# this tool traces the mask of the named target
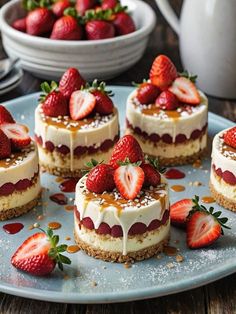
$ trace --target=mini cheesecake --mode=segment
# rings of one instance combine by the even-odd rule
[[[35,137],[38,145],[40,165],[43,170],[55,175],[63,177],[79,177],[87,162],[93,159],[99,161],[108,161],[110,157],[112,148],[114,144],[119,138],[119,131],[118,112],[109,96],[112,95],[105,90],[105,83],[101,82],[98,86],[96,79],[91,87],[84,81],[76,69],[70,68],[64,73],[57,89],[56,83],[52,81],[51,86],[45,82],[42,86],[44,94],[41,98],[38,106],[35,111]]]
[[[233,211],[236,211],[236,147],[234,147],[225,142],[225,136],[229,131],[232,135],[234,132],[234,138],[236,139],[236,127],[219,132],[221,133],[216,134],[213,140],[212,151],[212,161],[210,179],[210,188],[212,195],[218,203],[224,207]]]
[[[4,220],[19,216],[29,211],[36,206],[41,195],[41,189],[39,173],[39,167],[37,146],[30,138],[27,134],[28,130],[25,126],[15,123],[14,120],[6,123],[1,121],[2,119],[1,114],[7,110],[0,106],[0,153],[0,220]],[[2,158],[3,148],[4,150],[4,158]],[[7,141],[8,138],[9,144]]]
[[[168,166],[192,163],[203,155],[207,145],[208,100],[206,96],[201,92],[197,90],[193,82],[189,78],[178,76],[171,77],[170,81],[167,80],[168,86],[162,86],[160,80],[155,80],[160,73],[155,76],[152,71],[153,78],[150,73],[150,80],[142,84],[131,93],[127,99],[126,112],[126,134],[132,134],[139,142],[144,152],[148,155],[158,157],[162,165]],[[162,63],[164,56],[157,57],[157,62]],[[171,63],[170,67],[174,67],[170,60],[165,57],[166,62]],[[153,92],[154,88],[158,91]],[[153,66],[155,66],[155,59]],[[167,72],[166,76],[169,77]],[[146,93],[144,98],[144,92]]]

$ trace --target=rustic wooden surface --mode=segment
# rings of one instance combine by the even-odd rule
[[[5,313],[22,313],[35,314],[39,313],[62,314],[66,313],[97,314],[101,313],[106,314],[123,314],[127,313],[140,314],[166,313],[201,314],[205,313],[218,314],[231,314],[236,313],[236,274],[235,274],[203,287],[185,292],[150,300],[117,304],[91,305],[79,305],[52,303],[27,299],[0,293],[0,314]],[[147,0],[157,13],[157,24],[151,39],[147,50],[142,60],[131,69],[114,79],[109,81],[108,84],[129,85],[131,81],[140,82],[143,78],[148,76],[148,71],[153,59],[157,54],[162,53],[168,54],[181,70],[181,64],[178,49],[178,39],[160,14],[153,0]],[[1,102],[23,95],[31,93],[39,90],[40,81],[32,76],[30,73],[25,73],[23,81],[19,87],[5,95],[0,97]],[[234,121],[236,121],[236,101],[232,101],[217,99],[210,97],[210,111],[211,111]],[[180,10],[181,0],[171,0],[179,13]],[[4,53],[0,45],[0,59],[4,57]],[[0,0],[0,4],[5,0]]]

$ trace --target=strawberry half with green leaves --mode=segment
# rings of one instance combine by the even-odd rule
[[[223,234],[223,228],[231,229],[225,225],[229,219],[225,217],[221,218],[221,211],[214,212],[214,208],[210,207],[208,211],[205,206],[199,204],[199,196],[194,196],[196,197],[192,200],[194,204],[193,209],[189,214],[187,222],[187,244],[189,248],[194,249],[210,246],[213,243]]]
[[[62,40],[78,40],[82,39],[83,33],[82,27],[80,26],[78,21],[75,17],[68,15],[59,18],[55,23],[53,27],[52,32],[50,36],[51,39]]]
[[[74,92],[73,92],[70,99],[69,107],[70,115],[73,120],[79,120],[84,118],[90,114],[94,110],[96,103],[96,99],[94,95],[88,91],[86,90],[78,90]]]
[[[114,170],[111,165],[105,164],[98,164],[90,171],[86,180],[86,186],[89,191],[92,192],[100,194],[106,191],[108,192],[113,190],[115,188],[115,184],[113,174],[114,176]]]
[[[75,68],[68,68],[61,78],[59,84],[59,89],[62,94],[68,99],[69,99],[74,91],[79,90],[80,90],[83,85],[84,87],[86,83],[84,79],[81,75],[79,71]]]
[[[127,158],[125,162],[120,162],[120,166],[115,170],[114,175],[114,179],[117,189],[123,198],[131,200],[135,199],[138,195],[142,188],[144,181],[145,175],[143,170],[140,166],[141,162],[135,163],[130,163],[129,159]]]
[[[192,200],[190,199],[183,199],[181,200],[176,202],[170,206],[170,213],[171,223],[176,226],[183,227],[185,227],[186,226],[187,218],[190,212],[193,208],[194,204]]]
[[[162,89],[165,89],[172,84],[173,81],[177,78],[178,74],[175,66],[172,62],[167,56],[163,55],[159,55],[154,61],[151,68],[149,75],[152,84],[153,84]]]
[[[42,7],[34,9],[34,10],[29,12],[26,18],[26,32],[31,35],[37,36],[42,35],[51,31],[55,22],[55,17],[52,12],[52,11],[46,8],[40,8]]]
[[[42,109],[45,115],[48,116],[53,117],[64,116],[68,115],[68,105],[67,100],[64,96],[59,90],[58,92],[58,87],[56,82],[52,81],[50,86],[47,82],[45,82],[41,84],[41,88],[43,93],[40,96],[39,100],[41,104]]]
[[[15,121],[12,116],[10,112],[2,105],[0,105],[0,125],[4,123],[15,123]]]
[[[12,265],[18,269],[36,276],[44,276],[50,274],[54,269],[57,263],[59,269],[63,270],[63,264],[72,264],[69,258],[61,254],[61,253],[66,251],[67,245],[63,244],[58,246],[59,239],[59,235],[54,235],[52,229],[48,229],[46,232],[40,228],[39,229],[43,232],[39,232],[31,236],[22,243],[22,244],[16,251],[12,257],[11,260]]]
[[[179,77],[174,80],[174,81],[170,87],[169,86],[169,91],[171,91],[178,99],[180,101],[184,103],[189,104],[195,106],[200,104],[201,100],[200,95],[194,83],[189,79],[185,77]]]
[[[160,93],[161,92],[159,88],[156,86],[148,82],[144,82],[140,84],[138,84],[137,94],[136,97],[140,104],[149,104],[154,103],[156,99]]]
[[[110,161],[110,163],[114,169],[118,168],[120,162],[125,162],[128,158],[131,163],[135,163],[139,161],[143,162],[144,160],[143,152],[137,140],[131,135],[125,135],[116,143],[113,149],[112,155]]]
[[[9,158],[11,154],[11,144],[10,140],[4,132],[0,129],[0,159],[2,159]]]
[[[29,132],[28,128],[24,125],[16,123],[6,123],[1,125],[0,124],[0,129],[4,132],[9,139],[10,139],[12,148],[15,149],[21,149],[27,146],[31,143],[31,139],[28,133]]]
[[[228,145],[233,148],[236,148],[236,126],[228,130],[224,133],[224,142]]]
[[[102,115],[107,115],[112,113],[114,108],[114,106],[113,102],[110,97],[114,96],[112,95],[114,94],[110,91],[106,90],[106,86],[105,82],[100,82],[102,83],[98,84],[97,80],[94,80],[91,87],[88,87],[90,92],[94,95],[96,99],[95,112],[96,112]]]

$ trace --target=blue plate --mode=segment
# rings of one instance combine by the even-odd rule
[[[213,204],[216,209],[222,209],[224,216],[228,216],[231,230],[225,230],[225,235],[209,248],[191,251],[185,245],[185,232],[172,227],[171,234],[171,245],[179,248],[179,252],[184,258],[183,263],[177,263],[174,257],[162,255],[161,259],[154,258],[144,261],[135,263],[132,267],[127,269],[121,264],[117,264],[100,261],[88,256],[82,252],[67,255],[72,259],[72,265],[65,268],[65,273],[55,270],[49,277],[39,278],[31,276],[16,270],[10,263],[10,258],[16,249],[33,231],[28,230],[29,226],[36,222],[39,215],[45,215],[44,219],[40,222],[42,227],[46,227],[49,221],[58,221],[62,223],[62,227],[58,232],[62,241],[68,244],[73,244],[73,213],[65,210],[63,206],[57,205],[49,200],[49,196],[59,191],[58,184],[53,176],[42,174],[42,184],[45,189],[43,195],[43,205],[24,216],[11,221],[22,222],[25,227],[18,234],[12,235],[6,234],[1,227],[6,223],[0,222],[0,291],[29,298],[58,302],[75,303],[102,303],[128,301],[155,297],[179,292],[206,284],[235,272],[236,266],[236,214],[226,210],[217,205]],[[186,178],[178,181],[172,180],[170,184],[180,183],[186,186],[186,191],[177,193],[170,192],[171,203],[185,197],[191,197],[196,194],[202,197],[210,194],[208,187],[210,160],[204,160],[202,169],[195,169],[191,166],[178,167],[186,173]],[[34,125],[34,110],[37,104],[38,94],[33,94],[10,101],[6,104],[17,120],[27,123],[33,133]],[[119,110],[121,126],[124,127],[126,99],[132,89],[131,87],[110,87],[115,93],[114,101]],[[234,125],[233,123],[210,112],[209,117],[209,132],[211,136],[223,129]],[[190,181],[199,181],[203,184],[197,187],[188,185]],[[72,205],[74,194],[68,194]],[[67,236],[71,237],[71,241],[64,240]],[[171,262],[172,269],[168,267]]]

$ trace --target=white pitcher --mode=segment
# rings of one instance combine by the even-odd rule
[[[185,69],[198,76],[197,82],[200,89],[211,95],[226,98],[236,98],[236,0],[184,0],[180,18],[179,21],[167,0],[156,0],[158,7],[169,23],[179,36],[181,58]]]

